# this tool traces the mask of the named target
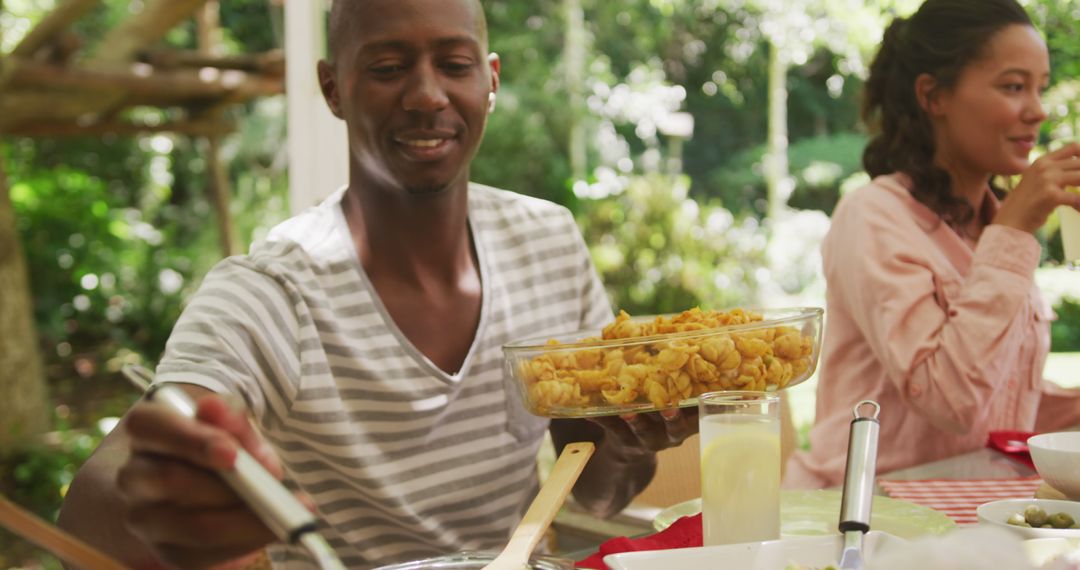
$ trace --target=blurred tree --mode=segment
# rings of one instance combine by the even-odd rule
[[[496,110],[490,117],[482,149],[472,163],[471,174],[476,181],[543,198],[575,208],[576,200],[570,189],[572,175],[569,146],[573,121],[568,102],[567,76],[563,63],[566,12],[563,2],[522,2],[514,0],[492,0],[486,3],[492,50],[499,54],[502,60],[501,86]]]
[[[6,449],[29,443],[31,437],[45,431],[49,427],[48,418],[46,379],[38,346],[33,317],[33,297],[31,293],[25,256],[21,241],[16,230],[15,217],[2,154],[0,152],[0,292],[0,349],[0,394],[6,395],[0,402],[0,449]],[[0,25],[0,58],[2,58],[5,35],[4,27]],[[0,18],[4,13],[4,1],[0,0]],[[4,139],[0,136],[0,147]]]
[[[812,209],[831,214],[840,196],[839,190],[842,184],[851,177],[862,172],[861,154],[866,142],[866,136],[849,132],[805,138],[791,144],[788,151],[791,174],[794,184],[794,189],[788,205],[796,209]],[[729,189],[732,195],[751,197],[765,195],[765,180],[762,166],[767,150],[766,145],[757,145],[735,155],[721,168],[714,170],[709,181],[712,185]]]
[[[30,280],[35,286],[32,306],[37,325],[37,338],[55,404],[71,404],[69,421],[80,429],[103,415],[122,413],[134,395],[115,372],[124,362],[155,362],[188,294],[197,287],[203,274],[218,258],[211,203],[207,199],[208,162],[184,137],[149,135],[145,136],[53,139],[6,138],[0,145],[0,153],[8,160],[14,223],[3,228],[16,230],[29,260]],[[231,208],[245,245],[286,215],[284,161],[280,160],[285,116],[279,100],[277,105],[259,102],[227,111],[237,119],[242,131],[221,141],[235,200]],[[246,5],[250,25],[225,33],[225,53],[251,52],[244,42],[260,47],[273,41],[269,34],[270,11],[264,2],[253,0],[222,6],[231,19]],[[74,26],[92,52],[101,37],[131,11],[127,0],[104,0]],[[0,29],[24,33],[43,17],[52,2],[18,1],[15,10],[0,14]],[[137,107],[129,115],[143,122],[159,124],[176,118],[177,110]],[[164,41],[174,47],[191,48],[197,38],[194,25],[184,24]],[[0,44],[10,49],[6,36]]]
[[[788,158],[789,131],[788,122],[788,74],[793,67],[807,65],[816,50],[823,48],[843,58],[841,67],[849,75],[861,75],[864,71],[863,58],[880,40],[884,21],[881,4],[864,2],[860,0],[738,0],[733,7],[746,6],[746,10],[736,13],[741,15],[748,40],[759,36],[767,48],[768,106],[767,117],[767,149],[763,163],[763,173],[767,188],[768,218],[779,218],[787,207],[788,200],[795,189],[795,181],[791,178]],[[840,75],[831,81],[844,81]]]
[[[1080,43],[1077,39],[1076,32],[1077,23],[1080,19],[1080,0],[1022,0],[1033,19],[1046,37],[1051,59],[1052,83],[1080,77]]]
[[[633,314],[672,313],[696,306],[720,308],[756,303],[759,277],[753,268],[763,266],[766,243],[755,218],[749,217],[738,220],[727,210],[714,204],[701,204],[688,196],[690,178],[656,172],[627,178],[625,188],[606,198],[584,201],[580,221],[595,262],[615,307]]]
[[[569,115],[570,119],[569,148],[569,157],[572,175],[576,179],[584,179],[588,174],[588,148],[587,117],[588,111],[584,103],[586,81],[588,50],[583,8],[580,0],[564,0],[565,22],[565,35],[564,54],[567,89],[569,93]]]
[[[3,293],[0,297],[0,372],[0,393],[5,395],[0,401],[0,449],[8,449],[30,443],[30,437],[44,432],[48,427],[48,414],[45,377],[35,334],[32,308],[33,304],[22,246],[17,233],[14,214],[2,158],[0,156],[0,289]]]
[[[693,194],[705,198],[720,198],[725,207],[740,215],[747,213],[765,218],[768,208],[766,187],[729,187],[718,184],[715,174],[741,152],[767,142],[769,109],[768,44],[761,30],[764,1],[627,0],[615,3],[586,1],[587,25],[594,54],[589,75],[611,85],[626,77],[637,67],[660,67],[670,82],[685,88],[685,108],[695,119],[694,137],[685,145],[685,172],[693,178]],[[821,34],[822,23],[813,18],[810,31],[799,30],[800,50],[784,77],[787,89],[786,119],[772,122],[786,126],[787,134],[773,141],[796,143],[802,138],[831,136],[855,130],[857,121],[857,96],[864,51],[842,44],[849,32],[859,46],[871,45],[883,19],[875,9],[863,8],[850,14],[826,0],[814,0],[806,4],[816,12],[844,12],[844,20],[826,22],[837,41],[805,40]],[[632,122],[618,126],[618,132],[639,153],[644,140],[635,135],[641,126]],[[798,9],[784,16],[799,18]]]

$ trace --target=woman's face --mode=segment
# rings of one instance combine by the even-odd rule
[[[1041,99],[1049,81],[1049,59],[1047,47],[1035,29],[1026,25],[1011,25],[996,33],[988,43],[983,57],[963,68],[953,87],[930,96],[928,110],[934,127],[940,164],[955,174],[987,177],[991,174],[1018,174],[1029,165],[1029,155],[1037,139],[1040,127],[1046,116]]]

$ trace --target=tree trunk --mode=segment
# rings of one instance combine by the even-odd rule
[[[230,206],[231,188],[227,169],[222,160],[221,143],[220,136],[207,136],[206,153],[209,183],[208,187],[217,216],[220,242],[223,256],[229,257],[239,253]],[[201,11],[197,14],[198,44],[199,51],[205,55],[214,55],[220,52],[222,31],[220,25],[220,5],[218,0],[208,0]],[[206,114],[212,122],[221,116],[220,112],[212,110]]]
[[[18,442],[26,442],[28,437],[44,432],[49,426],[45,378],[33,320],[32,300],[23,253],[15,226],[15,217],[1,158],[0,159],[0,293],[0,389],[0,449],[8,449]]]
[[[584,12],[580,0],[565,0],[566,32],[564,47],[566,62],[566,78],[569,94],[570,116],[569,152],[572,176],[577,180],[584,180],[588,175],[587,137],[586,126],[584,122],[585,110],[584,98],[587,49],[586,31],[584,21]]]
[[[788,93],[786,80],[789,64],[780,47],[772,40],[769,44],[768,73],[768,141],[764,164],[764,173],[767,190],[768,211],[767,216],[774,220],[778,219],[786,209],[788,200],[794,188],[794,184],[790,177],[788,158],[787,102]]]
[[[229,257],[242,252],[239,245],[231,212],[231,186],[226,166],[222,160],[220,138],[216,136],[209,136],[207,140],[205,153],[208,169],[208,188],[215,211],[218,224],[219,241],[223,257]]]

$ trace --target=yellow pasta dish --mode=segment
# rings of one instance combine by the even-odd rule
[[[676,315],[635,318],[623,312],[599,334],[514,343],[504,347],[508,365],[529,411],[547,417],[577,417],[646,411],[689,405],[702,393],[727,390],[777,391],[809,378],[816,365],[820,340],[822,310],[813,308],[753,311],[741,309],[719,311],[694,308]]]

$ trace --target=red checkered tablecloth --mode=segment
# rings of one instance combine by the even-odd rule
[[[918,480],[879,480],[878,483],[888,496],[926,506],[942,512],[960,524],[972,524],[977,522],[976,509],[981,504],[995,500],[1019,498],[1032,498],[1043,481],[1038,475],[1029,477],[1013,479],[986,479],[948,480],[940,479]]]

